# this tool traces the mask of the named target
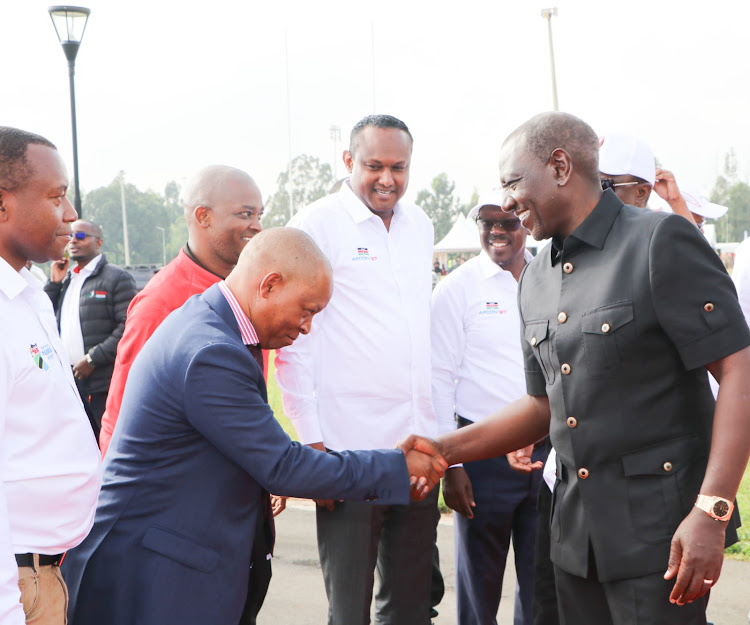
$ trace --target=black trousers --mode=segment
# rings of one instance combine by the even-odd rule
[[[251,558],[252,565],[249,578],[248,593],[239,625],[256,625],[257,617],[266,596],[272,575],[271,559],[267,557],[270,550],[267,540],[263,519],[258,519]]]

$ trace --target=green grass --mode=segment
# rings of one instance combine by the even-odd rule
[[[740,512],[743,518],[743,526],[738,530],[739,542],[726,550],[726,555],[732,559],[743,560],[750,560],[750,464],[745,470],[744,476],[738,491],[737,500]]]
[[[747,466],[737,497],[739,509],[743,516],[744,526],[739,529],[739,542],[726,550],[727,557],[738,560],[750,560],[750,465]],[[290,437],[294,440],[298,440],[296,433],[289,419],[284,415],[281,398],[281,394],[275,379],[272,353],[269,359],[268,386],[268,395],[269,403],[277,419]],[[441,492],[439,496],[439,504],[441,512],[446,513],[450,511],[445,504]]]

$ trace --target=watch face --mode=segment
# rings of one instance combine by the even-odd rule
[[[717,501],[713,507],[713,512],[715,516],[721,517],[725,516],[729,510],[729,506],[726,501]]]

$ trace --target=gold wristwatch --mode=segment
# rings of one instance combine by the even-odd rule
[[[699,494],[695,503],[696,507],[706,512],[709,516],[718,521],[728,521],[732,514],[734,507],[734,503],[724,498],[716,496],[711,496]]]

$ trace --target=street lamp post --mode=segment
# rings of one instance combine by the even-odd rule
[[[125,265],[130,267],[129,235],[128,237],[127,209],[126,206],[124,177],[125,172],[121,170],[118,177],[120,185],[121,195],[121,208],[122,212],[123,234]]]
[[[555,62],[553,46],[551,20],[552,16],[557,16],[557,7],[554,7],[541,10],[541,16],[547,20],[548,24],[548,34],[550,58],[552,87],[553,101],[553,111],[559,111],[558,102],[556,80]]]
[[[68,62],[69,71],[70,101],[72,131],[75,207],[80,219],[82,215],[78,166],[77,129],[76,118],[74,80],[76,56],[82,40],[89,15],[91,10],[85,7],[67,6],[51,6],[48,10],[60,42]]]
[[[166,253],[165,232],[165,228],[157,226],[156,225],[156,229],[160,230],[162,234],[162,261],[163,259],[162,266],[166,266]]]

